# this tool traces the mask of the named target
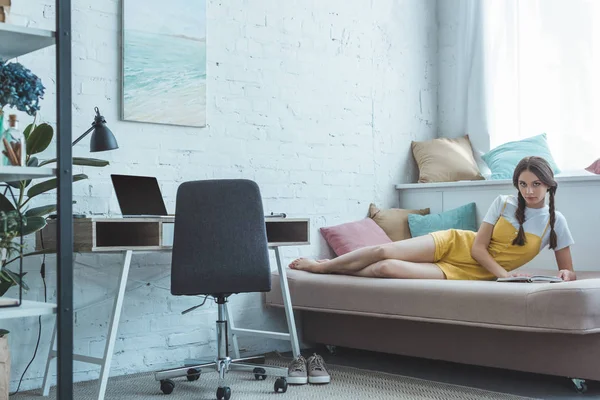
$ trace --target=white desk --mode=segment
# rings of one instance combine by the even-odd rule
[[[114,302],[103,357],[96,357],[74,354],[73,359],[77,361],[101,365],[98,399],[103,400],[105,395],[125,292],[133,252],[170,251],[173,244],[174,218],[91,218],[74,220],[74,251],[80,253],[95,253],[106,252],[123,254],[123,265]],[[285,268],[282,265],[279,247],[310,244],[310,219],[298,218],[265,218],[268,245],[275,253],[285,307],[288,332],[274,332],[236,328],[227,306],[226,308],[233,348],[236,358],[240,357],[237,337],[243,335],[257,336],[290,341],[295,358],[300,354],[299,345]],[[56,221],[50,221],[44,229],[36,234],[36,250],[56,248]],[[50,389],[49,373],[51,362],[58,354],[55,350],[56,330],[55,326],[45,370],[43,385],[43,395],[48,396]]]

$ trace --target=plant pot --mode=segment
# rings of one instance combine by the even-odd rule
[[[8,15],[11,4],[11,0],[0,0],[0,22],[6,22],[7,16]]]
[[[9,400],[10,375],[10,352],[8,342],[8,335],[3,335],[5,336],[0,337],[0,400]]]

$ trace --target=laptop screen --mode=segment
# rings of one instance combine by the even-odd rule
[[[147,215],[166,216],[167,212],[161,192],[156,177],[151,177],[124,175],[111,175],[111,178],[122,214],[125,215]]]

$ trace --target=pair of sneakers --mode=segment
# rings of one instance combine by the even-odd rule
[[[290,364],[288,368],[288,373],[287,382],[290,384],[295,384],[299,385],[308,383],[315,384],[326,384],[330,382],[330,376],[327,370],[323,358],[315,353],[311,356],[307,360],[301,355],[294,359]]]

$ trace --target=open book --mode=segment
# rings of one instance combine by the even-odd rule
[[[535,283],[535,282],[539,283],[543,283],[564,282],[561,278],[555,276],[539,275],[535,275],[531,276],[521,276],[502,278],[498,278],[496,282],[518,282]]]

